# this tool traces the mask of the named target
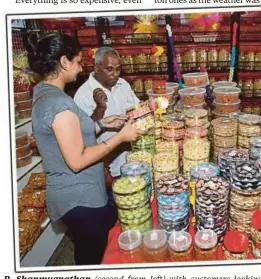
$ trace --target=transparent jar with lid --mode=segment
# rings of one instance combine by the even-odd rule
[[[143,150],[148,152],[152,154],[152,156],[155,152],[155,130],[153,129],[149,129],[146,134],[142,135],[134,142],[133,141],[131,145],[132,147],[132,151],[136,151]]]
[[[206,67],[207,65],[207,49],[201,49],[197,51],[196,57],[197,63],[197,67],[204,66],[202,67]]]
[[[217,236],[215,232],[211,230],[201,230],[203,231],[198,231],[195,236],[195,244],[194,248],[195,254],[195,260],[200,261],[212,261],[217,259]]]
[[[212,120],[211,125],[212,123],[214,135],[223,137],[236,136],[237,134],[238,127],[237,122],[235,119],[232,119],[225,117],[221,118],[219,118]]]
[[[152,219],[152,215],[150,215],[147,220],[144,221],[140,223],[135,222],[131,222],[125,223],[121,221],[120,223],[121,229],[121,231],[132,230],[138,230],[142,235],[153,228]]]
[[[184,140],[191,139],[199,139],[208,140],[208,129],[204,127],[190,127],[185,129],[185,135]]]
[[[127,162],[137,161],[146,162],[150,164],[152,167],[152,158],[153,158],[152,154],[146,151],[134,151],[136,152],[131,152],[127,154],[126,159]]]
[[[121,233],[118,239],[118,243],[120,254],[121,263],[139,263],[143,262],[142,241],[142,237],[140,232],[136,230],[128,230]]]
[[[248,70],[252,71],[254,70],[255,60],[255,52],[253,51],[248,51],[246,55],[246,62],[248,62],[244,65],[246,65],[245,69]]]
[[[153,80],[152,83],[152,90],[154,94],[165,94],[166,92],[166,81],[164,80]]]
[[[171,139],[175,140],[179,140],[183,139],[185,130],[184,127],[185,124],[184,123],[180,118],[171,116],[167,116],[162,124],[162,139],[171,140]]]
[[[186,127],[200,127],[205,126],[208,122],[208,111],[204,109],[200,109],[190,108],[191,109],[187,109],[184,111],[185,117],[185,123]]]
[[[243,114],[245,115],[241,115],[238,120],[239,125],[238,126],[238,134],[242,136],[257,136],[261,135],[261,125],[260,127],[261,120],[261,116],[257,115],[249,114]]]
[[[191,235],[187,232],[183,231],[173,231],[170,236],[168,242],[168,249],[169,253],[170,261],[177,262],[183,262],[192,261],[193,259],[193,250],[192,239]]]
[[[242,70],[246,68],[246,54],[244,52],[240,52],[239,57],[239,69]]]
[[[253,95],[256,97],[260,97],[261,95],[261,79],[256,79],[254,80],[253,91]]]
[[[192,69],[196,68],[197,64],[195,63],[197,62],[196,58],[197,60],[196,55],[197,57],[196,52],[196,50],[194,49],[190,49],[190,50],[186,52],[187,65],[188,69],[192,70]]]
[[[211,68],[215,68],[217,67],[218,57],[218,53],[216,48],[213,48],[209,50],[208,55],[208,67]]]
[[[249,239],[247,235],[245,233],[237,231],[228,231],[225,236],[224,238],[223,247],[222,245],[223,256],[225,260],[242,260],[247,259],[248,254],[249,250]]]
[[[164,262],[168,261],[168,253],[167,236],[165,231],[163,230],[151,230],[146,233],[145,234],[143,238],[143,249],[145,262],[151,263],[156,262]]]
[[[243,86],[243,95],[246,97],[252,97],[253,95],[253,83],[252,79],[248,79],[244,81]]]
[[[223,48],[218,51],[218,66],[221,68],[228,68],[229,66],[229,51],[227,49]]]
[[[261,52],[257,52],[256,54],[255,52],[255,57],[254,62],[255,60],[254,66],[254,70],[258,71],[261,70]]]

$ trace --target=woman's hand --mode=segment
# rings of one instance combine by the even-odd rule
[[[130,119],[125,125],[119,133],[123,142],[132,142],[138,139],[142,134],[142,132],[134,127],[132,124],[132,119]]]
[[[101,119],[102,125],[106,128],[104,129],[111,130],[117,130],[123,127],[125,123],[125,121],[129,118],[125,115],[113,115],[115,116],[111,116]]]

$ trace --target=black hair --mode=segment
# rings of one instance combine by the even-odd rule
[[[56,72],[59,68],[60,64],[60,60],[62,56],[66,56],[69,61],[70,61],[78,55],[81,50],[81,47],[76,37],[71,37],[68,35],[57,33],[48,33],[39,38],[38,38],[36,33],[32,33],[27,36],[26,48],[28,53],[28,60],[30,68],[41,78],[45,77],[51,73]]]

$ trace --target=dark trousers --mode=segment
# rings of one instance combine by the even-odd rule
[[[106,206],[100,208],[76,207],[71,210],[64,215],[61,219],[65,224],[68,228],[68,231],[71,237],[74,244],[74,257],[76,265],[91,265],[100,264],[103,258],[104,253],[106,248],[108,239],[109,231],[115,224],[117,220],[117,210],[112,200],[110,200]]]

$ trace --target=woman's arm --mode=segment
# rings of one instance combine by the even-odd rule
[[[79,172],[80,170],[89,166],[103,158],[120,144],[125,141],[135,141],[140,134],[132,125],[128,123],[119,133],[106,141],[107,145],[103,143],[88,147],[85,147],[81,130],[78,116],[71,111],[67,110],[57,114],[56,115],[53,122],[52,127],[55,135],[62,154],[67,164],[71,170],[75,172]]]

